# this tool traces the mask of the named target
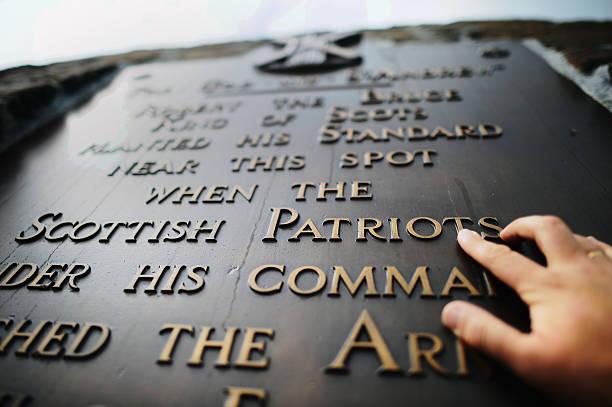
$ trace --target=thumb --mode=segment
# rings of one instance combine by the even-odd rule
[[[515,370],[519,370],[520,366],[526,362],[525,355],[527,335],[519,331],[483,309],[464,301],[454,301],[447,304],[444,308],[441,316],[443,324],[454,332],[456,336],[472,347],[481,350],[508,365]]]

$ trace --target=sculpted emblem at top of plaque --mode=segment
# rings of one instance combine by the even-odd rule
[[[362,62],[362,57],[357,51],[347,48],[358,44],[361,39],[361,33],[328,33],[302,36],[272,41],[272,45],[281,49],[264,61],[255,66],[262,71],[274,73],[296,73],[319,72],[328,71],[358,65]]]

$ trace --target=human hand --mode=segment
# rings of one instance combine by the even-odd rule
[[[517,219],[501,231],[500,236],[507,244],[523,239],[533,239],[546,257],[547,267],[542,266],[504,245],[486,241],[475,232],[465,229],[458,234],[458,241],[463,250],[516,291],[529,308],[532,332],[523,333],[481,308],[464,301],[452,301],[442,310],[442,322],[467,344],[489,354],[508,365],[516,374],[544,390],[558,400],[567,404],[612,405],[612,247],[591,237],[576,236],[561,219],[551,216],[530,216]]]

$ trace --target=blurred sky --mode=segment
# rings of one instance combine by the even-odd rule
[[[340,31],[361,28],[383,28],[394,25],[406,25],[432,23],[440,24],[463,20],[529,18],[563,21],[585,19],[612,20],[612,0],[514,0],[510,1],[482,0],[439,1],[431,0],[412,1],[408,0],[221,0],[210,1],[180,0],[0,0],[0,69],[25,64],[42,64],[64,60],[147,48],[189,46],[222,41],[276,37],[318,30]]]

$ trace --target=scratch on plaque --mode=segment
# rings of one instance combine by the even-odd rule
[[[331,154],[330,159],[330,168],[328,178],[328,182],[331,183],[332,181],[333,174],[335,169],[334,160],[334,145],[332,145],[330,149]]]
[[[4,263],[17,249],[19,246],[18,244],[5,258],[0,261],[0,263]]]
[[[255,233],[261,220],[271,188],[274,183],[274,179],[276,174],[275,172],[266,191],[265,196],[256,221],[254,224],[245,252],[238,267],[238,273],[235,281],[231,299],[228,309],[228,311],[222,323],[222,327],[225,328],[227,320],[231,314],[236,297],[240,279],[241,277],[240,271],[245,264],[251,248],[251,246],[254,240]]]
[[[452,204],[455,215],[457,211],[456,209],[456,205],[451,193],[450,188],[448,184],[448,179],[445,175],[445,183],[447,188],[447,192],[449,199]]]
[[[572,150],[568,148],[567,150],[574,158],[586,171],[590,176],[592,180],[594,180],[603,190],[608,197],[610,197],[610,193],[607,189],[593,174],[590,170],[578,157]]]
[[[454,176],[454,180],[459,187],[462,193],[464,201],[469,212],[468,214],[472,217],[474,217],[474,211],[469,195],[468,191],[465,185],[459,178],[455,177]]]
[[[117,372],[117,379],[121,379],[124,374],[125,374],[126,370],[127,370],[125,366],[122,366]]]
[[[33,312],[37,307],[36,303],[25,316],[25,319],[28,319]]]
[[[11,294],[5,301],[0,304],[0,308],[4,306],[6,304],[17,294],[18,290],[14,290]]]
[[[227,273],[227,274],[231,275],[234,272],[240,269],[240,266],[231,266]]]

